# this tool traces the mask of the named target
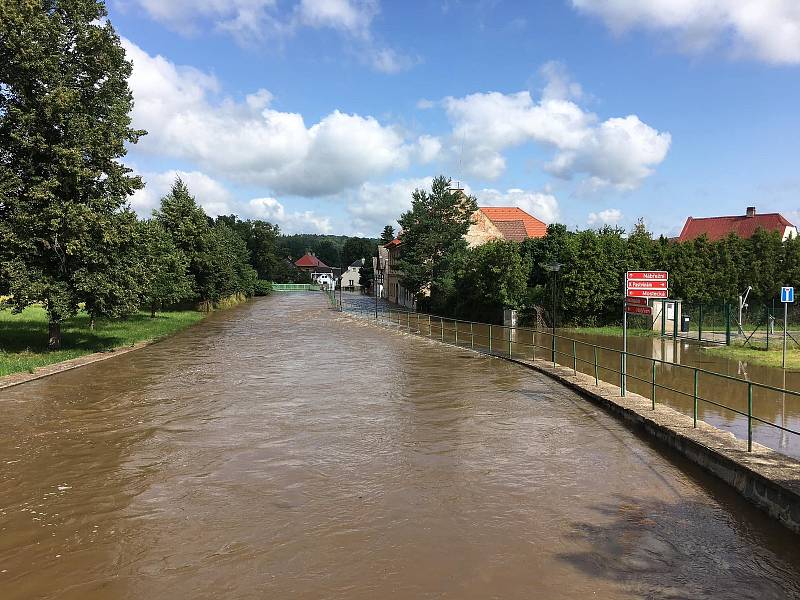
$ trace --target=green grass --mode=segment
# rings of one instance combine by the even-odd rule
[[[584,327],[564,328],[564,330],[582,334],[606,336],[617,336],[621,337],[623,334],[623,330],[622,326],[600,326],[598,327]],[[629,326],[628,335],[638,337],[654,337],[661,333],[647,329],[631,328]]]
[[[748,346],[736,345],[704,348],[704,352],[714,356],[766,366],[781,368],[782,364],[782,347],[779,342],[769,350],[754,348]],[[800,368],[800,349],[787,348],[787,368],[795,370]]]
[[[125,319],[96,321],[94,332],[89,329],[89,316],[82,313],[62,324],[62,351],[47,351],[48,333],[46,312],[41,307],[33,306],[28,308],[20,314],[14,314],[8,310],[0,310],[0,377],[19,372],[33,372],[36,368],[94,353],[132,345],[139,342],[161,339],[200,321],[205,315],[195,311],[160,312],[155,319],[151,319],[149,313],[139,313]]]

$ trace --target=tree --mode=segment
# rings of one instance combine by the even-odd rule
[[[176,248],[182,252],[188,261],[188,270],[193,291],[192,297],[199,297],[202,302],[211,299],[203,295],[209,288],[207,282],[211,268],[210,261],[211,229],[208,218],[203,210],[197,203],[182,180],[177,178],[170,192],[162,198],[159,210],[154,211],[154,218],[171,237]]]
[[[394,227],[390,225],[386,225],[383,230],[380,237],[380,243],[383,245],[387,244],[392,241],[395,237],[395,232]]]
[[[0,0],[0,198],[0,280],[8,281],[14,310],[20,311],[32,303],[42,302],[49,317],[49,348],[58,349],[61,344],[61,321],[75,314],[83,301],[104,314],[128,302],[127,294],[120,298],[113,283],[115,273],[99,257],[117,252],[126,242],[118,236],[127,234],[123,212],[128,197],[143,185],[119,159],[126,154],[126,143],[135,143],[144,132],[131,128],[132,97],[127,81],[132,71],[118,37],[108,20],[104,4],[98,0]]]
[[[377,245],[373,241],[366,238],[354,237],[349,237],[346,241],[342,249],[341,255],[342,259],[342,266],[346,268],[354,262],[360,259],[368,259],[377,254]]]
[[[250,253],[250,263],[257,272],[260,279],[275,281],[284,274],[285,268],[281,263],[284,257],[279,255],[278,240],[281,231],[278,226],[262,220],[242,221],[235,215],[217,216],[216,222],[225,224],[238,234],[245,242]]]
[[[503,308],[518,309],[523,305],[531,265],[529,257],[522,255],[519,242],[497,240],[489,242],[468,251],[457,274],[456,287],[458,294],[458,316],[466,316],[473,320],[487,320],[497,322],[502,315]]]
[[[450,187],[451,180],[442,175],[433,180],[431,191],[416,189],[412,195],[412,209],[403,214],[399,220],[401,227],[402,254],[397,267],[404,273],[401,283],[420,298],[426,290],[430,291],[433,302],[437,293],[444,294],[451,279],[455,258],[466,249],[467,245],[463,237],[468,231],[473,215],[477,209],[476,199]]]
[[[155,318],[157,310],[167,305],[174,304],[191,298],[193,293],[192,280],[188,273],[189,262],[184,253],[176,247],[171,237],[162,224],[155,220],[141,222],[139,226],[140,246],[143,255],[141,261],[144,266],[145,281],[142,293],[143,302],[150,308],[152,318]]]

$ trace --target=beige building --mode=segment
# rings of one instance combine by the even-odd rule
[[[481,207],[473,214],[473,222],[465,236],[470,249],[494,240],[507,240],[520,242],[530,238],[540,238],[546,235],[547,227],[545,223],[537,219],[520,208],[516,207]]]

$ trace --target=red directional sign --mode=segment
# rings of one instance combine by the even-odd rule
[[[633,280],[650,281],[668,281],[668,272],[664,271],[630,271],[626,273],[626,279],[629,281]]]
[[[650,298],[668,298],[668,273],[665,271],[630,271],[626,273],[625,290],[626,297]]]
[[[625,303],[629,305],[648,306],[648,301],[646,297],[625,297]]]
[[[624,309],[627,313],[631,314],[648,315],[652,315],[652,310],[650,307],[646,306],[630,305],[626,305]]]
[[[630,297],[653,298],[661,298],[665,299],[669,297],[668,290],[664,289],[632,289],[627,291],[627,296]]]

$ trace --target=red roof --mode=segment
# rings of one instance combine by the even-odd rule
[[[523,241],[529,237],[524,224],[520,219],[515,221],[499,221],[495,222],[495,225],[502,235],[505,240],[515,241],[519,242]]]
[[[516,207],[480,207],[479,210],[496,225],[499,223],[510,222],[521,222],[524,228],[527,237],[539,238],[545,236],[547,228],[546,224],[532,216],[520,208]]]
[[[794,227],[791,223],[778,213],[766,213],[749,216],[745,215],[701,218],[688,217],[686,222],[678,239],[682,242],[694,239],[704,235],[711,241],[722,239],[732,233],[742,238],[750,238],[759,227],[768,231],[776,231],[783,235],[786,227]]]
[[[307,253],[303,256],[294,263],[297,267],[326,267],[328,266],[315,256]]]
[[[401,244],[401,240],[398,238],[396,238],[383,246],[386,248],[391,248],[397,246]]]

